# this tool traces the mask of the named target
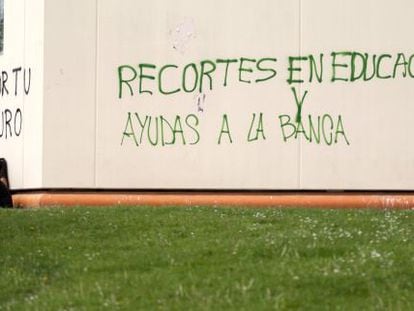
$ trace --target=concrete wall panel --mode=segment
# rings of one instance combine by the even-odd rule
[[[281,69],[286,66],[287,55],[299,52],[299,1],[265,1],[247,2],[240,6],[240,1],[153,1],[145,4],[145,13],[141,2],[129,0],[125,1],[106,0],[99,3],[98,77],[97,187],[109,188],[224,188],[247,189],[296,188],[298,184],[298,143],[285,144],[280,138],[278,127],[278,114],[291,111],[291,91],[285,84],[285,72]],[[162,116],[174,127],[175,122],[182,122],[185,139],[178,132],[174,145],[162,145],[160,132],[158,143],[154,147],[148,139],[148,124],[142,129],[137,120],[137,114],[143,122],[151,120],[150,134],[154,143],[156,134],[155,124]],[[192,92],[184,92],[182,84],[183,69],[188,65],[190,74],[194,63],[200,75],[202,61],[208,62],[204,70],[211,70],[211,61],[217,66],[212,77],[212,90],[208,77],[204,77],[204,86]],[[139,69],[139,64],[154,64],[156,69],[145,69],[148,75],[155,75],[155,80],[144,79],[140,95],[138,80],[130,82],[134,95],[124,83],[120,99],[118,67],[126,65],[136,69],[124,68],[123,79],[130,79]],[[244,66],[253,72],[242,72],[242,80],[251,80],[251,83],[239,82],[240,58],[248,58],[258,60],[265,58],[277,58],[277,62],[263,61],[260,66],[277,70],[277,77],[264,82],[256,83],[256,79],[269,77],[269,72],[258,72],[256,62],[245,62]],[[159,70],[166,65],[174,65],[162,77],[162,86],[166,91],[181,90],[174,94],[168,95],[161,94],[158,87]],[[227,86],[224,86],[225,64],[217,64],[217,59],[236,59],[229,65]],[[225,114],[227,119],[232,141],[226,133],[218,144]],[[256,133],[261,113],[265,139]],[[254,113],[256,117],[250,138],[260,137],[255,141],[248,142],[248,136]],[[172,138],[170,128],[165,127],[165,144],[171,143]],[[191,90],[191,74],[186,80]],[[124,132],[131,133],[132,128],[135,136],[125,136]],[[152,95],[143,91],[152,91]]]
[[[4,6],[4,48],[3,52],[0,56],[0,73],[1,77],[0,88],[0,156],[7,159],[10,167],[9,178],[12,187],[23,187],[24,174],[23,163],[23,157],[24,147],[23,145],[24,129],[22,128],[24,120],[22,122],[24,106],[23,102],[24,92],[22,88],[22,78],[20,74],[17,88],[15,82],[18,69],[24,67],[25,18],[25,0],[17,0],[15,1],[5,1]]]
[[[43,83],[44,75],[43,68],[44,62],[43,58],[44,54],[44,5],[43,1],[35,1],[25,0],[26,9],[25,28],[24,57],[23,80],[26,79],[24,92],[28,91],[28,94],[23,97],[24,117],[24,161],[22,167],[24,171],[24,188],[35,189],[43,187],[43,115],[44,111],[43,102]]]
[[[44,106],[45,114],[44,118],[43,181],[43,187],[63,187],[85,188],[94,187],[95,171],[95,125],[96,63],[96,0],[78,1],[66,1],[46,0],[45,5],[45,27]]]
[[[21,135],[0,136],[0,156],[9,159],[13,189],[56,188],[144,189],[287,189],[414,190],[413,148],[410,140],[413,130],[411,98],[414,94],[414,48],[410,40],[413,23],[410,13],[414,6],[409,0],[386,1],[328,0],[302,1],[298,0],[220,1],[161,0],[147,1],[125,0],[47,1],[6,0],[5,49],[0,57],[1,79],[8,75],[7,90],[0,99],[0,112],[21,110],[22,118]],[[30,70],[30,92],[25,92],[24,76]],[[0,132],[8,128],[4,120]]]
[[[303,2],[302,9],[302,40],[301,49],[303,55],[324,53],[324,82],[304,83],[302,91],[309,91],[304,109],[304,116],[311,114],[314,118],[328,114],[334,119],[336,129],[338,116],[342,116],[343,125],[349,144],[345,142],[343,135],[338,134],[338,143],[327,147],[327,143],[315,144],[302,139],[301,168],[301,187],[305,189],[340,189],[401,190],[414,188],[414,167],[411,137],[414,127],[412,120],[412,99],[414,95],[413,78],[409,76],[407,66],[394,66],[405,62],[400,53],[404,53],[407,63],[414,52],[413,45],[408,38],[414,25],[411,15],[412,2],[405,0],[395,1],[391,3],[383,1],[319,1]],[[336,78],[347,79],[348,81],[331,81],[333,76],[333,62],[332,52],[355,52],[355,79],[362,71],[362,59],[368,55],[366,73],[369,78],[374,71],[372,63],[376,62],[377,73],[371,81],[365,81],[362,77],[350,82],[352,69],[352,55],[337,56],[337,63],[348,67],[336,67]],[[303,73],[305,82],[309,77],[309,70]]]

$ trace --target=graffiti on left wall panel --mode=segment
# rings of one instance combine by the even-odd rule
[[[0,140],[7,140],[20,137],[22,135],[23,123],[23,109],[20,101],[15,101],[15,99],[27,96],[30,94],[31,86],[32,68],[16,67],[10,70],[0,70]]]

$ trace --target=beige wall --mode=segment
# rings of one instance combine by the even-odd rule
[[[274,127],[277,111],[289,110],[291,103],[290,89],[285,86],[284,75],[281,71],[279,78],[258,84],[238,83],[238,64],[229,67],[228,86],[224,87],[225,65],[218,66],[214,75],[213,90],[205,89],[202,94],[198,92],[163,95],[159,93],[156,81],[145,80],[144,87],[153,91],[154,95],[136,94],[130,97],[124,85],[125,96],[119,100],[117,68],[121,65],[137,66],[141,63],[155,64],[159,70],[164,64],[175,64],[180,69],[170,71],[165,87],[171,90],[180,86],[182,69],[188,64],[195,63],[200,67],[200,61],[232,58],[278,58],[278,68],[285,65],[288,53],[299,53],[299,1],[276,1],[244,2],[242,7],[239,1],[198,1],[196,5],[191,1],[154,1],[145,6],[145,14],[130,14],[141,11],[142,6],[135,1],[124,1],[122,6],[116,0],[106,0],[99,3],[98,78],[97,187],[123,188],[298,188],[298,143],[285,144],[280,140]],[[152,146],[145,135],[138,148],[133,139],[125,138],[122,145],[122,134],[127,125],[128,113],[133,113],[133,126],[138,138],[142,135],[134,114],[138,113],[144,120],[147,115],[153,119],[162,116],[173,124],[177,115],[184,121],[189,114],[198,117],[199,144],[191,145],[196,139],[194,131],[183,124],[187,144],[183,145],[181,136],[177,135],[177,143],[169,146]],[[266,140],[248,143],[247,136],[252,115],[261,113],[265,114],[266,130]],[[228,135],[223,135],[221,144],[217,145],[224,113],[227,114],[233,143],[229,143]],[[243,79],[254,79],[263,76],[256,71]],[[138,88],[140,83],[134,82],[133,87]],[[202,100],[198,106],[198,96]]]
[[[49,188],[60,187],[77,187],[86,188],[94,186],[95,162],[95,146],[96,64],[96,0],[68,1],[45,0],[45,63],[44,108],[46,112],[44,121],[43,180],[43,187]]]
[[[86,0],[82,1],[46,0],[43,8],[26,0],[26,19],[21,12],[25,2],[17,0],[5,17],[37,27],[16,28],[21,34],[6,42],[6,47],[15,45],[16,53],[0,56],[0,64],[12,65],[20,60],[45,69],[36,72],[36,82],[29,97],[7,98],[7,105],[23,105],[30,130],[25,127],[24,136],[12,141],[0,140],[0,149],[10,161],[14,188],[48,188],[217,189],[414,189],[414,149],[410,141],[413,129],[411,100],[414,90],[409,72],[403,77],[403,66],[397,67],[395,78],[349,81],[332,81],[334,66],[337,78],[347,76],[351,71],[350,56],[337,56],[335,68],[332,53],[353,51],[369,55],[369,63],[382,57],[379,68],[383,76],[393,72],[399,53],[405,53],[407,63],[414,50],[410,38],[413,25],[411,14],[414,4],[408,0],[386,1],[329,0],[189,1]],[[137,116],[152,121],[150,135],[155,135],[154,123],[162,117],[173,126],[179,117],[186,143],[182,141],[178,122],[175,144],[152,146],[148,138],[147,121],[143,135]],[[209,89],[209,78],[205,75],[203,92],[183,92],[182,69],[194,63],[199,73],[202,60],[207,71],[214,62],[217,69],[211,74],[213,89]],[[297,111],[294,91],[299,99],[305,97],[301,115],[305,132],[284,140],[283,134],[292,130]],[[309,118],[316,125],[319,121],[325,125],[325,140],[322,129],[319,143],[309,139]],[[156,79],[142,79],[142,89],[153,93],[139,93],[139,64],[154,64],[156,69],[144,67],[143,73]],[[289,83],[289,58],[301,55],[307,59],[292,62],[291,68],[302,68],[301,72],[292,70],[293,78],[304,83]],[[310,68],[318,69],[321,53],[323,69],[322,81],[310,80]],[[162,88],[170,91],[180,88],[179,92],[170,95],[160,94],[158,72],[167,64],[162,77]],[[228,67],[228,84],[224,87],[225,65],[217,63],[217,59],[237,59]],[[227,118],[232,141],[225,132],[218,144],[224,114]],[[248,83],[239,81],[240,58],[256,59],[256,63],[247,61],[241,75]],[[119,68],[123,68],[122,79],[127,80],[138,74],[133,81],[122,83],[120,99]],[[166,124],[164,136],[166,142],[171,142],[171,132]],[[251,130],[251,138],[258,136],[258,140],[248,141],[253,114],[257,117]],[[270,77],[272,70],[277,70],[277,76],[262,82],[254,80]],[[261,114],[264,137],[257,126]],[[309,55],[315,58],[315,67],[310,67]],[[359,57],[354,71],[362,70]],[[24,37],[24,28],[33,35]],[[290,118],[287,126],[280,124]],[[134,89],[132,97],[128,84]],[[191,75],[184,81],[191,82]]]
[[[4,92],[0,100],[0,110],[3,115],[9,114],[6,110],[11,112],[13,119],[6,117],[7,123],[0,114],[0,121],[4,121],[0,126],[0,156],[8,160],[10,171],[10,181],[13,188],[38,188],[42,186],[42,125],[43,109],[42,105],[43,89],[43,1],[15,0],[5,2],[5,16],[4,51],[0,58],[0,69],[8,76],[6,87],[9,93]]]
[[[412,114],[413,108],[412,101],[414,94],[414,78],[403,78],[399,68],[396,79],[374,79],[369,82],[340,83],[305,84],[304,88],[310,91],[306,113],[321,114],[327,111],[342,115],[351,144],[347,146],[343,144],[333,147],[322,147],[317,145],[303,143],[301,157],[302,188],[377,189],[414,189],[414,150],[412,140],[414,126]],[[364,52],[377,55],[386,54],[392,55],[393,59],[384,61],[384,70],[393,73],[393,65],[399,52],[409,56],[414,54],[414,46],[409,38],[414,22],[409,13],[414,7],[414,2],[407,0],[392,1],[321,1],[303,1],[302,10],[302,54],[346,50]]]

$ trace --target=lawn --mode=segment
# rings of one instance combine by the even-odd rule
[[[221,209],[196,207],[190,208],[82,208],[31,210],[0,210],[0,310],[258,310],[414,310],[414,211],[285,209]]]

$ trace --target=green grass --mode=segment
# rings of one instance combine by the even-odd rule
[[[178,310],[414,310],[414,211],[263,209],[165,208],[84,208],[70,209],[16,210],[0,210],[0,310],[150,310],[155,309]]]

